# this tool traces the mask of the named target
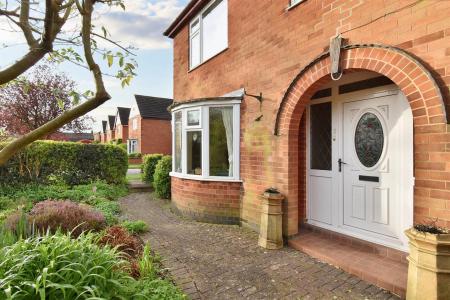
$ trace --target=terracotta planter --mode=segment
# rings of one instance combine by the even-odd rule
[[[267,192],[262,195],[261,212],[260,233],[258,243],[258,245],[267,249],[279,249],[283,247],[282,226],[282,201],[284,200],[284,196],[279,193],[269,193]]]
[[[404,232],[409,239],[410,253],[408,257],[409,265],[408,274],[407,293],[406,297],[408,300],[423,299],[431,300],[450,299],[450,234],[439,234],[439,235],[421,232],[414,229],[410,229]]]

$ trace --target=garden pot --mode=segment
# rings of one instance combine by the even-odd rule
[[[258,243],[258,245],[267,249],[279,249],[283,247],[282,226],[282,201],[284,200],[284,196],[279,193],[271,193],[267,192],[262,195],[261,212],[260,233]]]
[[[432,300],[450,299],[450,234],[434,234],[418,231],[414,229],[410,229],[404,232],[409,239],[410,252],[408,258],[409,263],[408,274],[407,292],[406,299],[409,300],[423,299]]]

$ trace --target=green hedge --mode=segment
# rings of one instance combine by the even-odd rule
[[[141,158],[142,156],[142,154],[140,153],[130,153],[129,155],[128,153],[128,158],[135,159]]]
[[[38,141],[33,143],[17,154],[4,165],[0,167],[0,185],[10,185],[34,183],[40,183],[44,184],[55,183],[64,183],[70,185],[86,184],[98,180],[103,180],[109,183],[121,183],[125,181],[128,164],[126,151],[119,147],[114,145],[100,144],[87,144],[66,142],[44,141]],[[0,143],[0,150],[6,145]]]
[[[152,183],[154,180],[154,174],[156,167],[157,163],[163,158],[163,154],[148,154],[150,155],[146,155],[143,157],[142,174],[142,178],[144,182]]]
[[[160,197],[168,199],[171,195],[171,178],[169,174],[172,169],[172,156],[165,156],[157,163],[154,175],[154,186],[156,194]]]

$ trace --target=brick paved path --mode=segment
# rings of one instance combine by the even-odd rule
[[[150,225],[150,232],[142,237],[162,256],[164,266],[168,269],[176,282],[191,299],[395,299],[393,295],[325,263],[320,262],[303,253],[287,247],[277,251],[268,251],[257,246],[257,234],[249,230],[235,226],[205,224],[183,219],[172,213],[167,202],[152,199],[150,194],[136,193],[122,199],[121,203],[124,214],[132,219],[142,219]]]

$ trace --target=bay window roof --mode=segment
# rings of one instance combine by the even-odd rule
[[[172,111],[178,107],[178,106],[183,105],[200,102],[219,101],[223,101],[223,102],[235,100],[243,100],[245,92],[246,91],[242,88],[227,94],[217,97],[213,97],[195,98],[186,100],[178,101],[174,101],[173,104],[168,107],[168,111]]]

